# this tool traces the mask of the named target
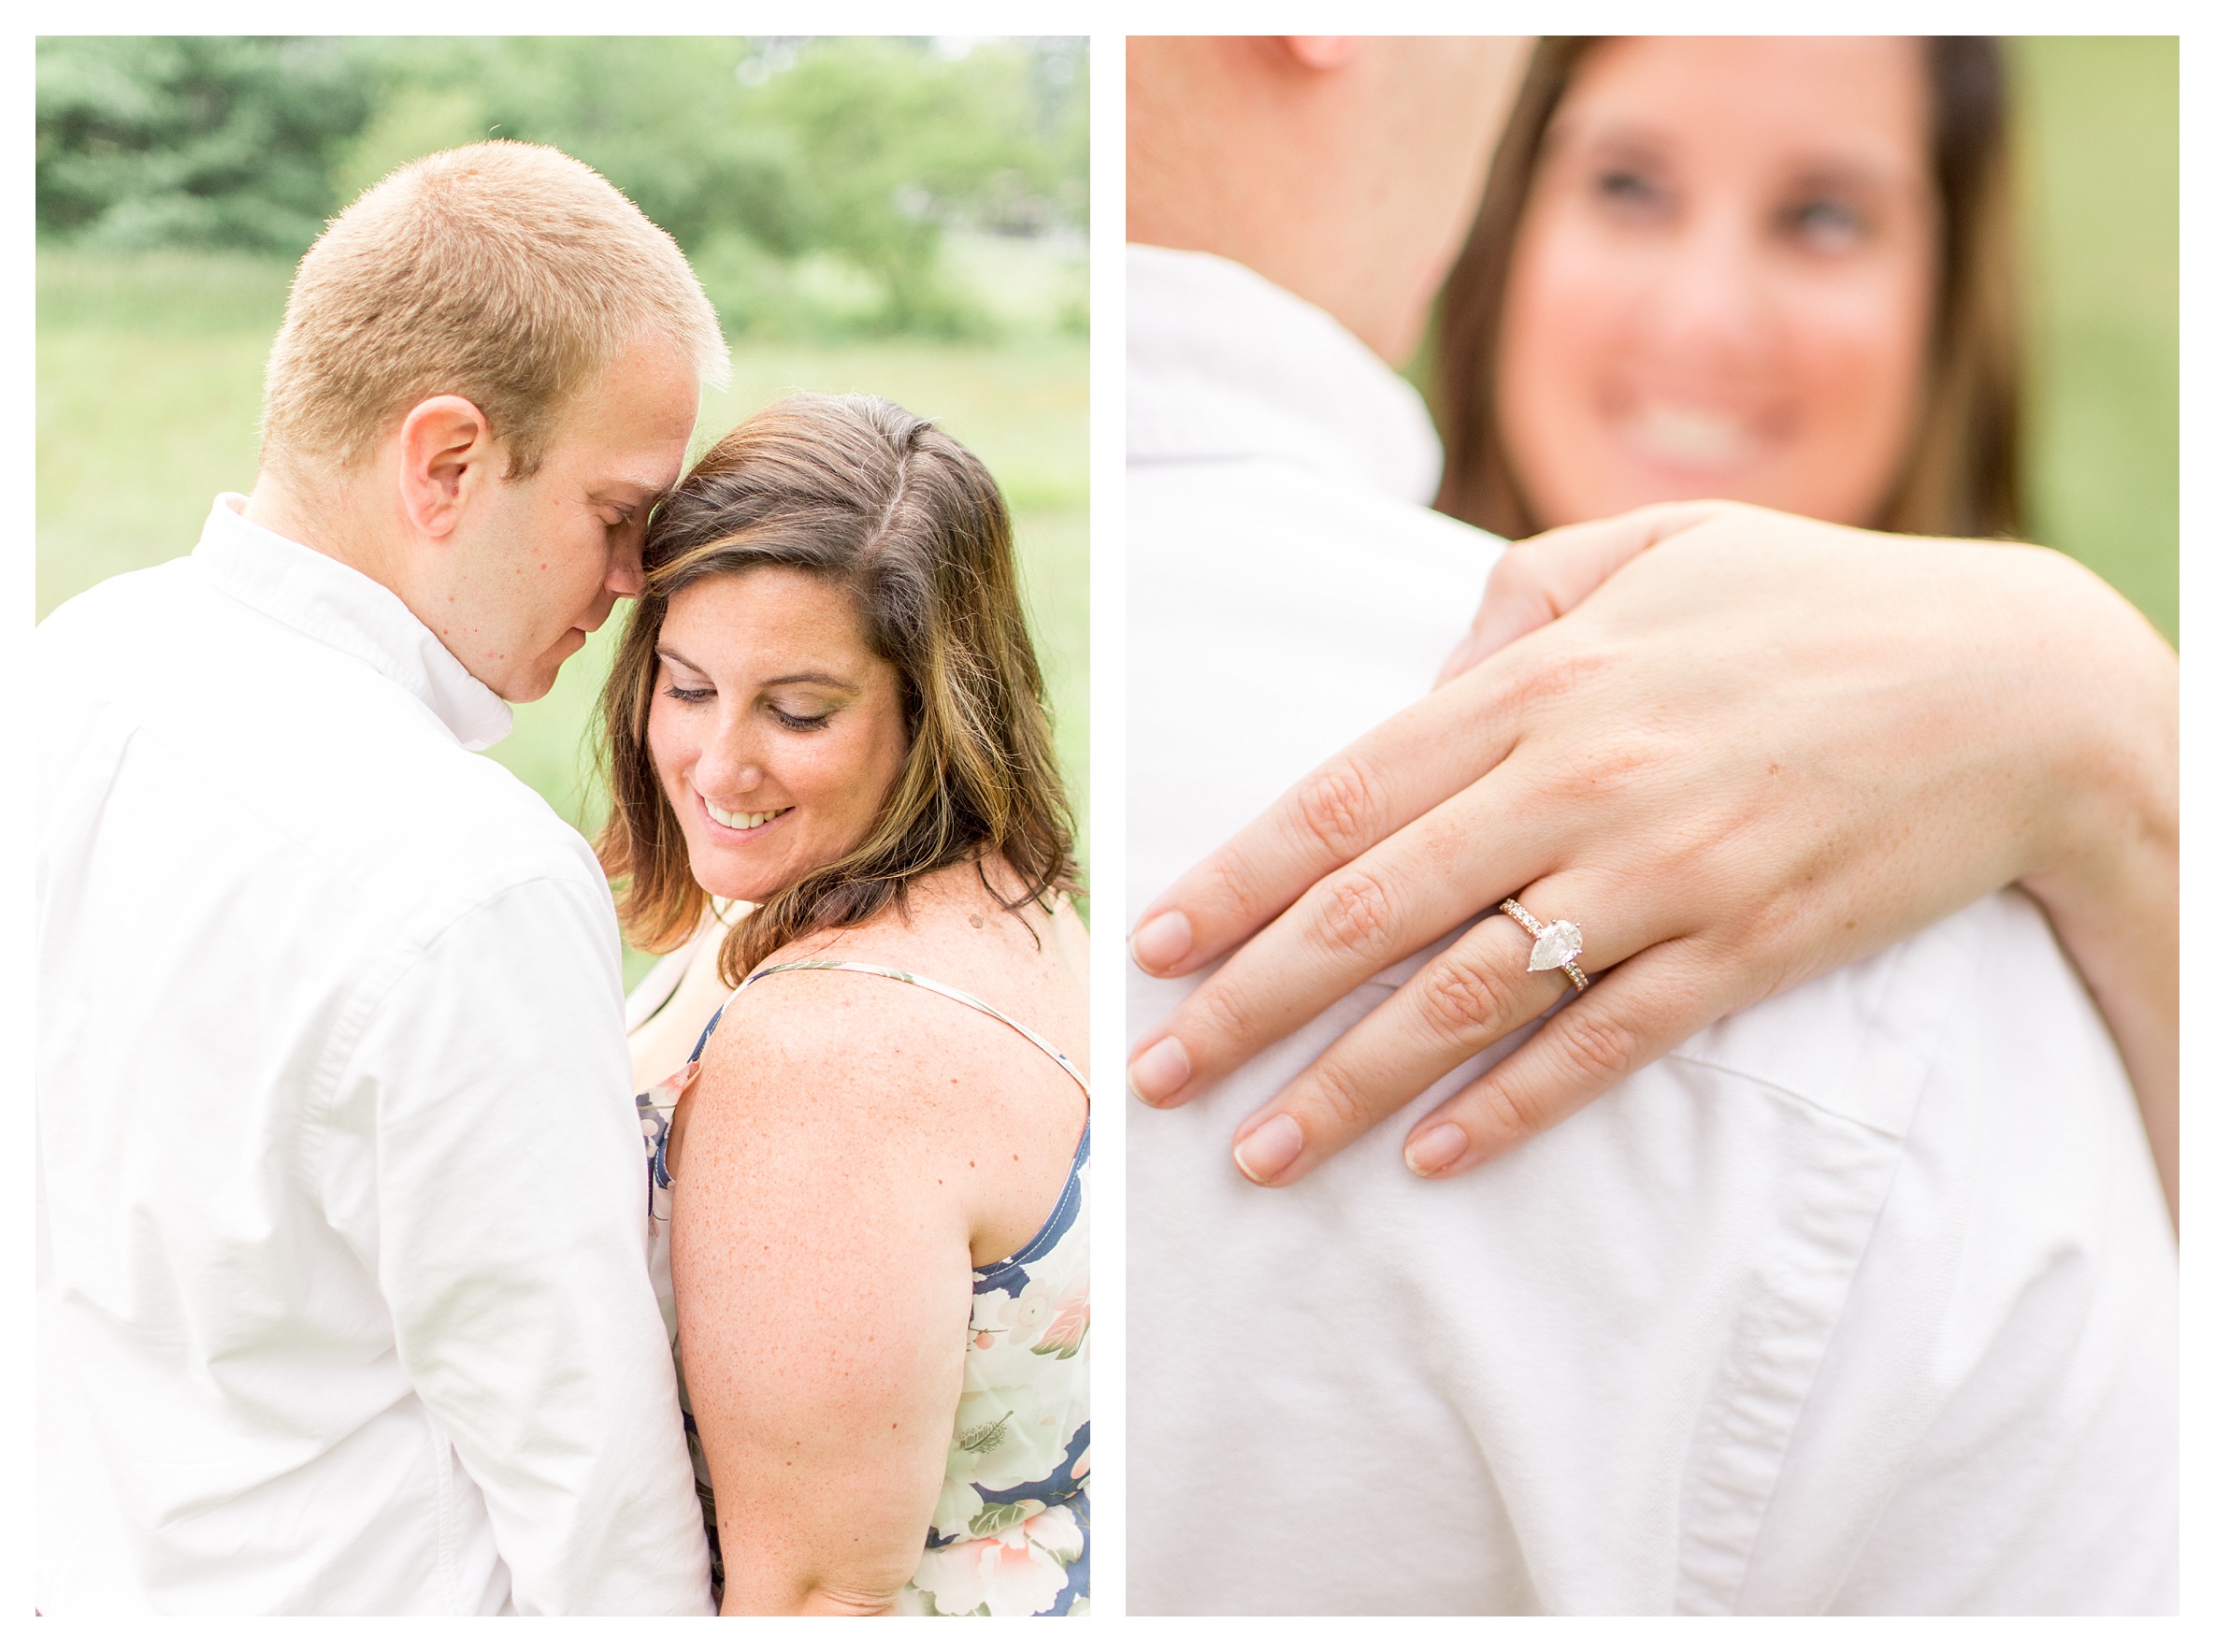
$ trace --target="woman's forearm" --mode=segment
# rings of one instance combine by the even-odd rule
[[[2054,726],[2057,771],[2074,808],[2060,810],[2050,860],[2021,882],[2045,909],[2108,1025],[2133,1085],[2174,1225],[2179,1220],[2179,662],[2163,639],[2116,595],[2087,577],[2088,601],[2079,613],[2067,715]]]

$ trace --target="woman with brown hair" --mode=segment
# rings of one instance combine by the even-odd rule
[[[659,1282],[681,1353],[686,1408],[726,1611],[1041,1615],[1085,1610],[1088,1580],[1086,935],[1073,908],[1072,829],[1018,594],[1005,502],[975,456],[927,423],[878,398],[800,396],[767,409],[717,443],[659,509],[648,537],[645,580],[601,702],[611,814],[597,846],[636,942],[679,955],[634,1015]]]
[[[1446,457],[1440,509],[1509,539],[1666,500],[1723,497],[1862,527],[1950,537],[2013,535],[2021,527],[2017,478],[2018,358],[2003,60],[1991,38],[1555,38],[1538,43],[1500,145],[1473,232],[1442,295],[1434,399]]]

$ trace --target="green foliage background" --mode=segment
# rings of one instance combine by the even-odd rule
[[[37,614],[103,579],[189,553],[215,493],[252,486],[261,373],[296,255],[354,193],[415,155],[496,133],[554,143],[597,165],[681,240],[719,308],[734,349],[731,384],[707,396],[694,451],[791,389],[884,394],[937,421],[990,465],[1008,497],[1062,760],[1083,818],[1088,758],[1088,389],[1086,67],[1083,41],[985,41],[958,55],[915,40],[42,40],[38,50]],[[586,719],[617,631],[611,623],[492,754],[588,831],[599,810],[585,747]]]
[[[2026,465],[2032,538],[2077,556],[2122,592],[2175,641],[2179,638],[2179,45],[2175,37],[2032,37],[2010,42],[2027,285],[2029,420]]]
[[[923,39],[589,37],[335,38],[45,37],[36,48],[36,201],[41,241],[110,252],[185,246],[297,258],[331,214],[394,168],[424,153],[493,136],[553,144],[597,167],[684,247],[731,329],[755,334],[988,334],[997,318],[946,274],[940,254],[948,232],[1084,233],[1088,217],[1088,58],[1082,39],[989,41],[950,51]],[[1058,321],[1082,328],[1085,287],[1070,282]]]

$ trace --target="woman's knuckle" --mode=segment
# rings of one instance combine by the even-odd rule
[[[1369,1098],[1351,1073],[1337,1062],[1326,1057],[1310,1070],[1304,1087],[1305,1094],[1301,1111],[1314,1123],[1324,1128],[1323,1133],[1336,1137],[1360,1133],[1371,1118]]]
[[[1575,1068],[1585,1074],[1600,1076],[1611,1085],[1629,1076],[1636,1069],[1639,1042],[1634,1031],[1613,1014],[1594,1008],[1584,1013],[1561,1017],[1555,1026]]]
[[[1259,1042],[1259,1004],[1235,972],[1218,973],[1188,1004],[1191,1027],[1202,1046],[1247,1048]]]
[[[1455,1047],[1470,1042],[1474,1036],[1493,1030],[1503,1022],[1509,996],[1496,972],[1473,959],[1449,954],[1433,961],[1417,978],[1415,1007],[1425,1027],[1441,1041]]]
[[[1330,951],[1373,959],[1388,948],[1395,927],[1395,906],[1388,889],[1374,873],[1359,869],[1349,869],[1334,876],[1323,886],[1314,914],[1315,932]]]
[[[1201,904],[1249,918],[1259,916],[1260,887],[1253,868],[1244,855],[1234,851],[1226,851],[1218,855],[1210,866],[1207,875],[1208,888],[1204,891]]]
[[[1356,759],[1344,755],[1307,776],[1296,790],[1294,800],[1296,820],[1305,834],[1333,856],[1343,858],[1361,852],[1383,835],[1384,805],[1381,790],[1374,777]]]
[[[1495,1075],[1476,1095],[1479,1130],[1499,1147],[1524,1140],[1542,1132],[1551,1120],[1545,1093],[1523,1074],[1509,1072]]]

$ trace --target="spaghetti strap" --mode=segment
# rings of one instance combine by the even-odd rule
[[[1078,1085],[1089,1101],[1089,1086],[1084,1075],[1064,1055],[1036,1032],[981,999],[958,988],[908,972],[871,963],[819,958],[765,966],[746,977],[729,995],[704,1029],[690,1059],[699,1060],[725,1011],[735,998],[760,979],[775,973],[802,970],[841,970],[870,974],[920,987],[983,1013],[1010,1027],[1049,1056]]]

